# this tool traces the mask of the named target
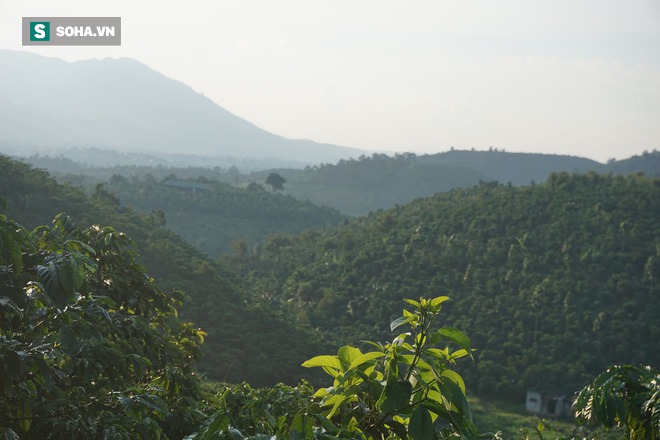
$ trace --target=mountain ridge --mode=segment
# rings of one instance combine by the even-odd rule
[[[24,52],[0,50],[0,64],[6,67],[0,72],[0,101],[4,106],[12,106],[11,111],[0,112],[0,143],[26,143],[55,146],[98,146],[144,152],[165,151],[204,154],[212,156],[265,157],[294,160],[310,164],[357,156],[362,150],[304,140],[292,140],[270,133],[235,115],[180,81],[164,76],[148,66],[130,58],[112,58],[84,60],[71,63],[62,60]]]

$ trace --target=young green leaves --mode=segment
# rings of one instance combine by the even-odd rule
[[[334,434],[359,431],[363,438],[433,439],[451,433],[462,438],[476,438],[476,431],[465,395],[465,383],[459,374],[449,368],[458,359],[470,355],[472,350],[469,338],[459,330],[447,327],[432,331],[434,319],[441,311],[443,303],[449,299],[444,295],[431,299],[405,300],[413,310],[404,309],[402,316],[391,323],[390,327],[392,331],[408,325],[409,331],[398,335],[392,342],[384,345],[372,342],[367,342],[379,350],[364,353],[357,348],[349,346],[341,347],[335,356],[317,356],[303,363],[304,367],[320,367],[333,378],[333,386],[321,389],[314,394],[322,410],[320,416],[332,425]],[[441,342],[457,346],[457,350],[451,350],[449,345],[439,348]],[[328,423],[323,423],[323,430],[327,431]]]

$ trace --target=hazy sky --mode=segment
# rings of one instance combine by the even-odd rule
[[[291,138],[301,138],[372,150],[431,152],[468,148],[572,154],[604,161],[611,157],[622,158],[660,147],[660,0],[390,1],[335,0],[257,1],[71,0],[0,0],[0,48],[30,51],[71,61],[88,58],[133,57],[167,76],[186,83],[226,109],[271,132]],[[22,16],[122,16],[122,47],[22,47],[20,29]]]

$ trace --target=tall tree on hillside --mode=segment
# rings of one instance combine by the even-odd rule
[[[286,182],[286,181],[282,176],[277,173],[270,173],[265,182],[268,185],[272,186],[274,192],[275,191],[280,190],[281,192],[284,188],[283,186]]]

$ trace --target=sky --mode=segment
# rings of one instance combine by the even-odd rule
[[[99,1],[81,0],[0,0],[0,48],[27,51],[69,60],[131,57],[171,78],[179,80],[231,112],[273,133],[294,139],[305,139],[374,151],[434,153],[451,149],[484,149],[578,155],[603,162],[611,158],[619,159],[660,148],[660,0],[516,0],[482,1],[300,0],[192,0],[187,2],[164,0]],[[118,47],[21,47],[21,16],[118,16],[122,18],[122,45]]]

